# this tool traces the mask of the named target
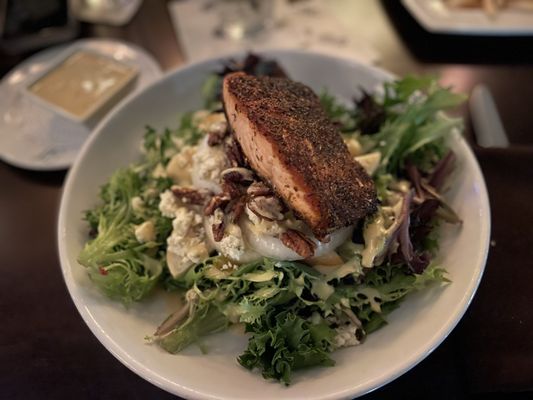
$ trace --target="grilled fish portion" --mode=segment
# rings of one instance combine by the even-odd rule
[[[306,222],[318,238],[324,238],[331,232],[343,227],[351,225],[375,210],[377,201],[375,188],[372,180],[360,165],[351,156],[339,132],[322,108],[319,99],[311,89],[304,85],[285,78],[255,77],[240,73],[226,75],[223,84],[223,102],[228,121],[250,165],[262,178],[266,180],[291,209]]]

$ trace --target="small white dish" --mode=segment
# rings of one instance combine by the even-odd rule
[[[402,0],[402,3],[418,22],[429,32],[462,35],[481,35],[504,36],[533,35],[533,12],[506,8],[501,10],[495,15],[491,17],[481,8],[450,8],[441,0]]]
[[[70,54],[82,50],[100,54],[132,67],[138,71],[138,75],[130,90],[130,95],[136,92],[161,76],[161,71],[156,61],[145,51],[133,45],[114,40],[87,39],[74,42],[70,44],[51,48],[38,53],[24,61],[7,74],[0,83],[0,159],[18,167],[35,170],[56,170],[70,167],[79,150],[102,115],[97,115],[85,122],[78,121],[62,113],[40,100],[36,100],[34,95],[28,92],[27,87]]]
[[[232,330],[209,337],[204,341],[210,352],[203,354],[193,346],[176,355],[167,354],[156,346],[147,345],[144,340],[173,309],[168,296],[160,292],[145,301],[127,308],[104,297],[91,283],[83,267],[76,262],[78,255],[87,238],[88,225],[82,219],[83,211],[97,203],[99,188],[115,170],[139,159],[139,146],[146,124],[158,129],[177,126],[179,112],[198,109],[202,104],[200,88],[207,75],[220,68],[222,59],[215,59],[185,67],[169,74],[120,106],[108,115],[85,144],[67,177],[63,193],[58,224],[58,245],[63,276],[74,303],[88,326],[105,347],[126,366],[145,379],[165,390],[185,398],[200,399],[331,399],[356,397],[382,386],[409,370],[433,351],[446,337],[464,314],[479,284],[487,258],[490,230],[490,211],[485,183],[475,157],[463,138],[457,135],[451,142],[458,159],[458,173],[452,189],[446,197],[465,222],[461,229],[449,227],[443,230],[438,260],[446,267],[453,282],[445,287],[435,287],[412,295],[388,317],[389,324],[368,337],[363,345],[338,351],[332,355],[337,364],[331,368],[319,368],[298,372],[291,386],[285,387],[277,382],[265,381],[257,371],[251,372],[241,367],[235,359],[246,346],[246,337]],[[369,91],[392,76],[382,70],[343,59],[298,51],[272,51],[263,53],[279,61],[292,78],[306,83],[316,90],[324,88],[344,99],[349,99],[362,88]]]

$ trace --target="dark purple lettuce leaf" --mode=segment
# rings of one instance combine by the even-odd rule
[[[386,117],[385,109],[382,105],[378,104],[372,96],[364,90],[362,90],[362,95],[359,99],[353,100],[355,101],[357,116],[357,124],[362,134],[374,134],[378,132],[385,121]]]

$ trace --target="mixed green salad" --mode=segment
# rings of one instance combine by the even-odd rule
[[[285,219],[278,223],[260,213],[250,213],[248,208],[229,224],[218,242],[209,228],[216,225],[217,212],[208,218],[205,209],[219,189],[217,182],[223,174],[229,143],[222,141],[220,133],[228,129],[220,102],[220,82],[225,73],[241,70],[251,74],[283,76],[285,71],[275,62],[251,55],[242,62],[229,61],[222,71],[209,77],[204,87],[205,106],[202,110],[183,114],[177,128],[159,132],[147,126],[140,162],[116,171],[100,191],[100,202],[84,215],[89,227],[89,239],[79,256],[79,263],[85,267],[92,281],[109,298],[128,304],[141,301],[160,287],[180,297],[184,304],[165,320],[149,339],[173,354],[193,344],[206,350],[201,337],[227,329],[231,324],[244,324],[249,343],[237,360],[244,368],[261,370],[262,376],[290,384],[293,371],[306,367],[335,365],[331,353],[337,349],[363,343],[366,336],[386,324],[386,316],[399,305],[406,295],[429,285],[449,282],[444,267],[434,261],[439,245],[438,228],[443,223],[460,224],[460,219],[447,204],[442,195],[455,158],[447,146],[447,137],[462,124],[461,120],[448,117],[442,112],[460,104],[465,98],[440,86],[433,78],[412,76],[386,83],[374,95],[363,92],[350,104],[339,101],[327,91],[321,94],[322,105],[341,131],[349,150],[374,179],[379,199],[378,211],[350,229],[341,243],[322,255],[309,259],[282,258],[286,249],[279,250],[280,257],[264,256],[255,246],[250,253],[246,246],[259,240],[274,242],[281,229],[301,225],[286,207],[281,211]],[[239,218],[248,221],[254,240],[238,229]],[[215,168],[212,160],[219,160],[219,169]]]

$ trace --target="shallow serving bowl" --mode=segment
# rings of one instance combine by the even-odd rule
[[[291,386],[285,387],[275,382],[264,380],[257,371],[253,373],[239,366],[236,358],[245,347],[247,339],[243,334],[233,330],[206,339],[209,352],[204,355],[194,346],[177,355],[168,354],[144,340],[172,310],[172,299],[161,292],[128,309],[104,297],[92,286],[83,268],[76,260],[80,250],[87,239],[87,225],[82,219],[83,212],[98,202],[98,189],[116,169],[138,160],[141,137],[147,124],[157,128],[176,127],[179,113],[200,108],[202,104],[200,88],[207,75],[221,66],[221,59],[216,59],[189,66],[172,72],[125,103],[106,117],[85,144],[67,178],[61,203],[58,227],[59,252],[64,277],[71,296],[85,322],[105,347],[132,371],[165,390],[187,398],[218,399],[320,399],[349,398],[364,394],[389,382],[407,371],[423,359],[444,340],[465,312],[478,286],[487,257],[490,229],[490,212],[486,188],[481,172],[472,152],[463,139],[457,135],[451,142],[459,159],[452,189],[447,194],[450,203],[464,220],[462,228],[448,226],[443,229],[439,261],[449,272],[452,283],[443,287],[434,287],[411,296],[388,317],[389,324],[368,337],[363,345],[338,351],[333,355],[337,366],[330,368],[318,368],[297,373]],[[325,88],[341,98],[350,99],[362,88],[370,90],[391,76],[382,70],[345,60],[311,53],[288,51],[272,51],[265,54],[278,60],[293,79],[302,81],[318,91]]]

